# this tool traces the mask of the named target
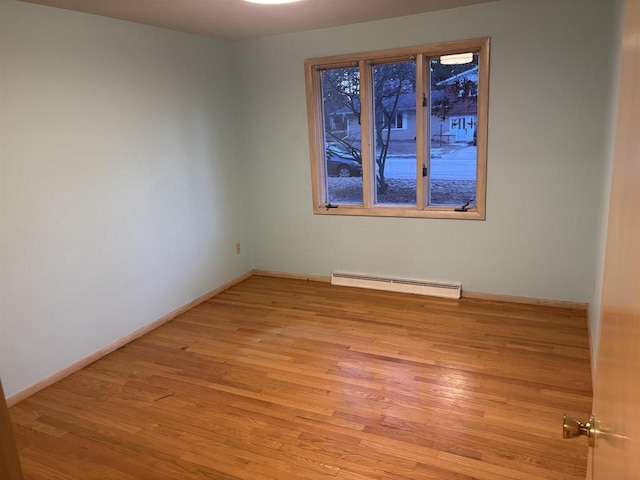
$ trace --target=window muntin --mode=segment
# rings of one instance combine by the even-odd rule
[[[314,213],[476,219],[485,219],[485,205],[489,38],[441,44],[306,60],[306,74],[313,187]],[[349,157],[360,163],[362,177],[336,177],[330,170],[325,156],[337,146],[349,153]],[[327,97],[328,71],[351,68],[350,80],[339,83],[342,96]],[[438,65],[441,55],[472,52],[472,63],[464,65]],[[439,109],[446,114],[441,128],[432,128]],[[350,195],[336,195],[337,186],[351,183]],[[337,99],[348,100],[339,108],[332,104],[331,116],[327,117],[330,103]],[[447,156],[455,150],[463,151],[454,162]],[[437,104],[444,99],[438,91],[447,90],[444,105]],[[341,116],[341,120],[326,119]],[[451,169],[456,170],[450,178]]]

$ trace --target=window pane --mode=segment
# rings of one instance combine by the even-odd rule
[[[478,54],[474,54],[471,63],[447,65],[441,63],[439,58],[430,60],[431,86],[430,150],[430,167],[428,206],[461,206],[467,203],[469,207],[475,206],[477,159],[476,134],[478,97]]]
[[[324,70],[322,74],[322,100],[323,106],[327,202],[337,204],[363,204],[360,110],[360,80],[358,67],[347,67]]]
[[[373,66],[373,73],[375,160],[375,201],[379,204],[416,204],[416,62],[412,61],[377,65]]]

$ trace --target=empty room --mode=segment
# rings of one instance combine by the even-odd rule
[[[130,479],[335,480],[623,480],[640,478],[640,217],[640,139],[640,0],[585,0],[0,0],[0,478],[10,480]]]

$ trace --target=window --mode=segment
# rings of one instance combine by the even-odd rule
[[[395,116],[392,121],[391,128],[395,130],[399,130],[408,128],[407,127],[407,123],[406,118],[407,113],[405,112],[398,112]]]
[[[347,129],[344,115],[334,114],[336,115],[331,115],[329,118],[330,126],[329,128],[334,131],[343,131]]]
[[[489,38],[307,60],[305,64],[309,121],[314,212],[320,214],[357,215],[477,219],[485,219],[486,161],[488,93]]]

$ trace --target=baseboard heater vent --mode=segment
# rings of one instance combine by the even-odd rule
[[[334,285],[347,286],[389,291],[433,296],[446,298],[459,299],[461,295],[462,288],[460,283],[452,282],[443,282],[427,281],[408,279],[403,279],[356,274],[334,272],[331,278],[331,283]]]

